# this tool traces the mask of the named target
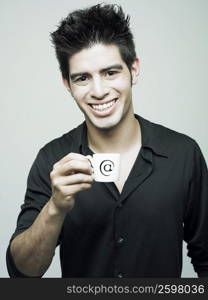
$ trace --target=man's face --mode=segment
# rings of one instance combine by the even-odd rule
[[[70,91],[82,112],[84,113],[86,121],[89,126],[93,126],[99,129],[109,129],[119,124],[125,116],[133,112],[132,105],[132,97],[131,76],[132,74],[132,83],[135,83],[138,72],[138,59],[132,64],[131,74],[127,66],[121,57],[118,47],[114,45],[95,44],[91,48],[87,48],[77,53],[71,57],[69,61],[70,76]]]

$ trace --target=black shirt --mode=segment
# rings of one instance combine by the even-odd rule
[[[75,206],[66,216],[59,239],[56,244],[60,244],[60,254],[62,277],[180,277],[182,269],[182,250],[183,240],[187,241],[188,255],[199,277],[208,276],[208,173],[206,164],[199,147],[195,141],[187,136],[146,120],[139,116],[135,115],[141,125],[142,146],[121,193],[117,189],[114,183],[106,183],[94,182],[91,189],[79,192],[76,196]],[[61,137],[54,140],[43,147],[39,152],[33,164],[28,177],[25,200],[18,218],[16,230],[12,238],[28,228],[51,196],[50,174],[53,164],[69,153],[74,152],[81,153],[85,155],[92,153],[87,144],[87,129],[85,122],[79,126]],[[15,266],[8,246],[7,257],[7,263],[8,271],[11,277],[21,277],[26,276],[19,272]]]

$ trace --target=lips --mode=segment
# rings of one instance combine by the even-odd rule
[[[118,98],[116,98],[112,100],[105,103],[99,104],[101,103],[95,104],[90,104],[88,105],[92,108],[91,109],[96,116],[106,116],[112,113],[115,106],[118,101]]]

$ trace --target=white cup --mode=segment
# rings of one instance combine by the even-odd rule
[[[96,153],[92,156],[88,155],[87,157],[90,161],[93,168],[93,173],[95,181],[104,182],[113,182],[118,180],[119,178],[120,153]]]

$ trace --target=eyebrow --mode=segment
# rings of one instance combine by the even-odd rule
[[[104,73],[112,69],[116,69],[121,70],[123,69],[123,66],[120,64],[114,64],[100,70],[100,73]],[[80,73],[75,73],[69,74],[70,79],[73,80],[77,77],[82,76],[86,76],[90,74],[87,72],[78,72]]]

